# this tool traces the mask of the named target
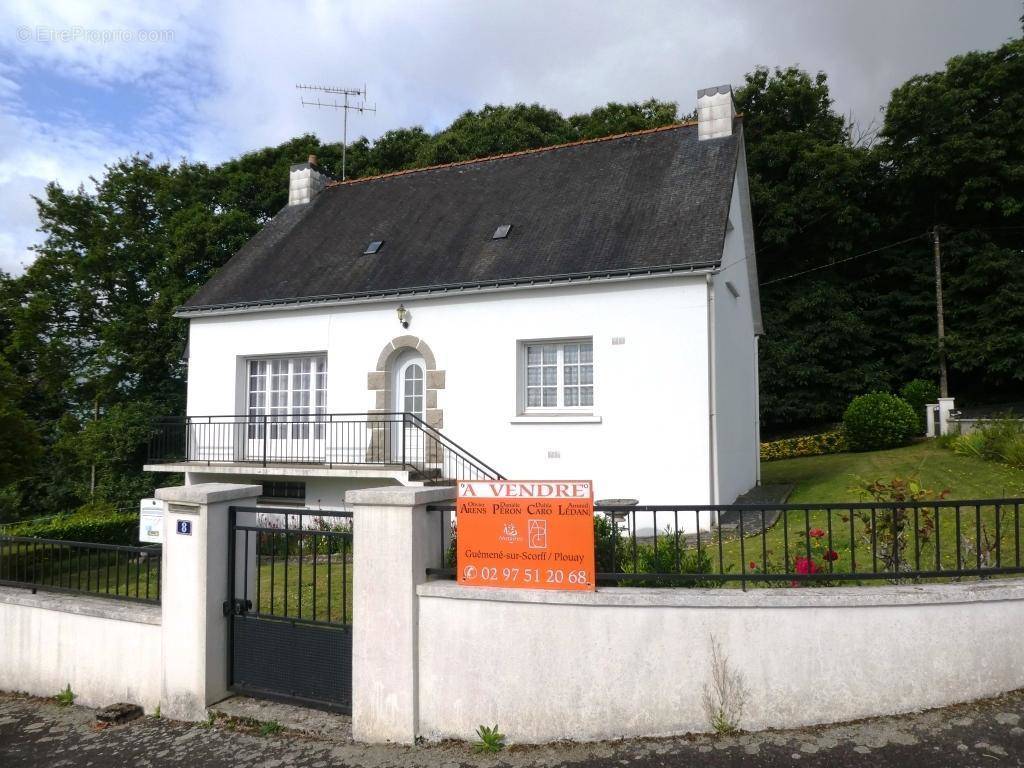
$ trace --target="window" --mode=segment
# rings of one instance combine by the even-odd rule
[[[363,253],[363,255],[372,255],[377,253],[380,249],[384,241],[378,240],[376,241],[371,241],[366,248]]]
[[[415,362],[406,366],[403,373],[403,411],[422,417],[424,413],[423,405],[424,393],[424,376],[422,367]]]
[[[305,482],[295,481],[267,481],[262,483],[262,494],[257,501],[264,503],[304,505],[306,496]]]
[[[592,339],[559,342],[529,343],[525,345],[524,403],[526,411],[550,409],[555,410],[592,409],[594,404],[593,355]]]
[[[256,359],[248,361],[248,439],[264,439],[264,424],[269,426],[269,439],[302,439],[307,439],[312,435],[316,439],[324,439],[323,417],[326,413],[326,386],[327,366],[326,355],[287,358]],[[316,424],[311,434],[310,423]]]

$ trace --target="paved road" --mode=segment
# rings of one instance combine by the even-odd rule
[[[139,766],[186,766],[190,768],[241,766],[324,768],[331,766],[386,766],[448,768],[467,766],[485,768],[568,765],[598,768],[690,766],[761,768],[766,766],[908,768],[952,766],[1024,766],[1024,691],[993,700],[932,712],[838,726],[721,738],[711,736],[603,744],[513,747],[496,756],[477,756],[464,744],[448,744],[414,747],[363,747],[344,742],[314,739],[291,732],[262,737],[254,730],[223,719],[210,727],[147,718],[122,726],[96,731],[92,710],[77,707],[60,708],[51,702],[0,694],[0,766],[94,767]]]

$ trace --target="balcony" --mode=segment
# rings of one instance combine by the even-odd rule
[[[298,468],[306,474],[342,474],[350,476],[386,476],[419,484],[448,485],[459,479],[473,480],[502,479],[499,473],[414,414],[394,412],[344,414],[300,414],[193,416],[168,419],[159,423],[148,447],[147,471],[249,471],[258,474],[295,474]]]

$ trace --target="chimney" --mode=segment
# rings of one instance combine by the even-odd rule
[[[290,165],[288,206],[309,203],[324,187],[330,177],[318,168],[316,155],[309,155],[307,162]]]
[[[698,140],[713,139],[733,135],[733,121],[735,114],[731,85],[720,86],[707,88],[697,91]]]

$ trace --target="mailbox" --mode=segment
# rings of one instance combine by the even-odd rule
[[[147,498],[140,501],[140,529],[139,538],[141,542],[162,543],[163,541],[165,507],[163,501],[153,498]]]

